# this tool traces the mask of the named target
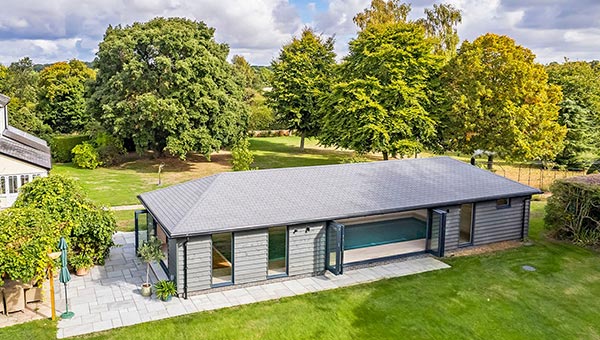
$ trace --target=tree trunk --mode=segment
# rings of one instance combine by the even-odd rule
[[[389,152],[385,151],[383,153],[383,160],[388,160],[388,153]]]
[[[305,148],[305,132],[303,132],[305,131],[301,132],[300,150],[300,152],[304,152]]]
[[[493,154],[489,154],[488,157],[487,168],[488,170],[492,170],[493,168],[493,160],[494,156]]]

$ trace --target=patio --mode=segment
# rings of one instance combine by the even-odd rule
[[[341,277],[328,274],[322,276],[301,278],[192,296],[187,300],[175,298],[168,302],[142,297],[138,292],[140,284],[145,280],[145,267],[134,254],[134,233],[118,233],[114,237],[115,243],[121,246],[113,248],[105,266],[95,266],[88,275],[83,277],[74,276],[69,285],[69,294],[70,310],[75,311],[75,318],[68,320],[59,320],[57,338],[63,338],[191,313],[222,308],[337,288],[393,277],[397,277],[435,270],[449,268],[447,264],[430,257],[424,257],[371,267],[348,270]],[[64,288],[57,282],[57,312],[59,316],[64,310]]]

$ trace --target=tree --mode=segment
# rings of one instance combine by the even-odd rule
[[[425,17],[412,21],[408,20],[408,16],[411,10],[411,5],[402,2],[398,0],[372,0],[370,6],[362,12],[357,14],[353,19],[355,23],[362,30],[371,25],[412,22],[422,26],[425,30],[427,37],[434,38],[436,42],[434,49],[436,54],[444,55],[447,59],[455,55],[459,41],[459,37],[456,28],[457,25],[462,22],[462,16],[460,11],[450,4],[434,4],[432,9],[426,8],[424,11]]]
[[[576,62],[566,60],[562,64],[552,63],[546,67],[550,83],[561,87],[563,95],[563,100],[560,104],[559,123],[567,127],[564,150],[557,157],[557,163],[574,168],[586,168],[600,155],[600,72],[594,68],[592,63],[582,61]]]
[[[0,66],[0,92],[10,97],[11,101],[9,107],[9,124],[20,129],[42,137],[46,136],[51,132],[51,128],[43,122],[37,110],[38,92],[38,75],[33,68],[33,64],[30,58],[26,57],[18,61],[11,64],[8,68]]]
[[[369,8],[366,9],[362,12],[357,14],[353,19],[354,23],[362,30],[366,29],[370,25],[374,25],[390,23],[398,23],[407,22],[407,17],[411,10],[411,5],[402,2],[398,0],[372,0]]]
[[[243,88],[256,88],[258,81],[257,75],[252,67],[246,60],[243,56],[238,55],[234,55],[232,59],[232,63],[238,75],[241,79]]]
[[[304,137],[316,136],[319,131],[319,119],[317,115],[319,108],[319,98],[329,91],[329,84],[335,64],[334,42],[333,38],[326,38],[316,35],[310,28],[305,28],[302,32],[300,38],[293,37],[293,41],[283,47],[278,58],[272,64],[273,71],[272,90],[268,95],[272,107],[278,119],[290,128],[297,131],[301,134],[300,150],[304,151]]]
[[[89,121],[89,116],[86,112],[86,104],[84,96],[86,81],[95,79],[95,72],[79,60],[74,59],[68,62],[59,62],[51,65],[45,68],[40,72],[39,79],[39,96],[38,109],[45,122],[55,131],[63,133],[69,133],[82,131],[84,127]]]
[[[455,26],[462,22],[462,18],[461,11],[449,4],[434,4],[432,9],[426,9],[424,10],[426,17],[416,21],[425,28],[427,36],[435,38],[437,41],[435,48],[435,53],[443,55],[448,59],[455,55],[458,44],[460,40]]]
[[[340,68],[340,79],[334,86],[323,107],[323,124],[320,140],[323,145],[352,149],[361,153],[372,152],[382,152],[385,160],[389,154],[407,154],[419,151],[434,134],[435,124],[424,106],[428,101],[427,89],[430,79],[439,68],[441,59],[432,53],[434,41],[425,37],[424,28],[413,23],[390,23],[370,26],[360,32],[357,38],[350,42],[350,51]]]
[[[228,45],[217,43],[214,39],[214,30],[203,23],[180,18],[157,18],[145,23],[136,23],[130,26],[109,27],[100,45],[95,62],[98,72],[91,89],[90,109],[93,116],[102,123],[107,130],[122,140],[132,140],[139,152],[151,149],[161,154],[164,150],[185,160],[188,152],[199,152],[208,158],[211,153],[225,146],[234,144],[244,133],[247,117],[247,110],[242,100],[242,88],[235,78],[233,66],[226,61],[229,50]]]
[[[520,160],[551,160],[561,151],[566,129],[558,123],[558,104],[561,99],[560,87],[548,84],[548,78],[543,66],[534,62],[535,56],[531,51],[516,44],[511,38],[488,33],[471,42],[465,41],[457,54],[444,68],[440,78],[440,88],[441,98],[438,107],[437,117],[440,122],[441,141],[448,149],[471,153],[478,149],[494,152],[506,158]],[[494,155],[490,152],[488,161],[491,168]]]
[[[231,149],[232,157],[232,165],[233,171],[243,171],[250,170],[251,166],[254,161],[254,157],[252,153],[249,148],[250,144],[247,138],[241,140]]]

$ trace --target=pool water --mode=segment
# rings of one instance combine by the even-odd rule
[[[411,217],[399,219],[345,226],[344,239],[344,250],[361,248],[392,243],[421,239],[426,237],[426,221]]]

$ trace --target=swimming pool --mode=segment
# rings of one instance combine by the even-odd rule
[[[344,239],[344,250],[363,248],[368,247],[392,243],[421,239],[426,237],[426,222],[422,220],[412,217],[399,219],[390,220],[345,226]]]

